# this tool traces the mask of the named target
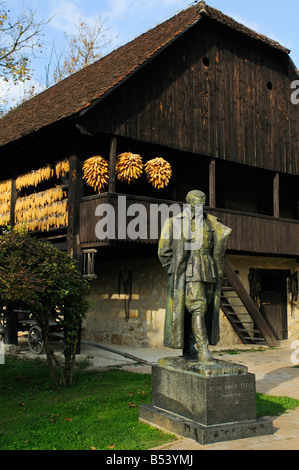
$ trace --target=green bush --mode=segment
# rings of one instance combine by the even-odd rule
[[[7,230],[0,237],[0,307],[10,310],[19,309],[26,310],[33,314],[41,329],[47,355],[48,364],[52,378],[58,383],[62,381],[65,387],[71,385],[77,340],[79,328],[88,308],[87,296],[88,292],[88,284],[83,280],[76,263],[69,255],[56,249],[52,244],[36,240],[25,231]],[[59,362],[49,344],[49,321],[57,316],[59,312],[62,316],[64,332],[65,348],[65,362],[63,367]]]

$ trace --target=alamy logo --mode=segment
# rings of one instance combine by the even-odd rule
[[[138,203],[127,205],[127,201],[126,196],[118,196],[116,207],[108,203],[98,205],[95,212],[95,216],[100,218],[96,225],[95,230],[96,238],[102,241],[109,240],[159,240],[160,234],[162,239],[167,239],[184,240],[186,250],[198,250],[201,248],[203,239],[203,205],[199,204],[192,207],[190,204],[183,204],[183,211],[180,205],[175,203],[171,205],[164,204],[152,204],[146,205]],[[161,235],[161,230],[166,220],[172,218],[174,224],[165,227]]]
[[[5,357],[4,342],[0,340],[0,365],[4,365],[5,363]]]
[[[291,349],[294,349],[294,351],[291,355],[291,361],[293,365],[298,366],[299,364],[299,340],[294,340],[296,341],[292,342]]]
[[[299,80],[296,80],[292,82],[291,87],[292,89],[296,89],[295,90],[291,95],[291,101],[294,105],[298,105],[299,103]]]

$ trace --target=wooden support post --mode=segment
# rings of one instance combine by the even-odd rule
[[[216,160],[211,160],[209,166],[209,206],[215,208],[216,206]]]
[[[5,314],[5,319],[6,323],[5,330],[5,344],[12,345],[18,345],[18,313],[13,311],[6,311]]]
[[[68,218],[67,241],[67,251],[70,256],[79,262],[79,269],[82,273],[82,268],[83,256],[80,244],[80,200],[83,196],[84,192],[84,188],[82,168],[82,162],[75,156],[71,156],[69,160],[70,169],[69,174],[68,208]],[[76,354],[80,354],[81,350],[81,328],[80,326],[78,337],[78,342],[76,350]]]
[[[279,173],[276,173],[275,177],[274,175],[273,188],[273,216],[279,218],[280,216],[280,190],[279,192],[280,186],[280,178]]]
[[[111,193],[115,193],[116,191],[116,174],[115,169],[116,165],[117,147],[117,137],[113,136],[111,139],[110,145],[109,162],[109,185],[108,192]]]
[[[82,253],[80,247],[79,233],[80,229],[80,200],[83,196],[82,162],[75,156],[71,156],[69,160],[70,165],[69,180],[68,205],[68,218],[67,241],[67,250],[68,254],[79,261],[80,268],[81,268],[82,258]]]
[[[18,196],[18,193],[16,187],[16,180],[14,177],[11,181],[11,195],[10,214],[10,226],[13,227],[15,226],[15,207]]]

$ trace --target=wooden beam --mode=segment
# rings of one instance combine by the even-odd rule
[[[16,187],[16,178],[12,178],[11,183],[11,196],[10,215],[10,226],[13,227],[15,226],[15,207],[18,196],[18,193]]]
[[[113,136],[111,139],[110,145],[109,162],[109,183],[108,192],[111,193],[115,193],[116,191],[116,174],[115,169],[116,165],[117,147],[117,137]]]
[[[279,218],[280,216],[280,177],[279,173],[276,173],[275,177],[274,175],[273,186],[273,216]]]
[[[82,163],[76,156],[71,156],[69,160],[70,165],[69,178],[68,207],[68,218],[67,241],[67,251],[69,255],[81,262],[82,255],[80,247],[79,233],[80,229],[80,200],[83,196],[83,192]]]
[[[215,208],[216,206],[216,160],[211,160],[209,166],[209,206]]]

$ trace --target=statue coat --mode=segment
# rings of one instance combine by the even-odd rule
[[[178,349],[184,349],[185,294],[186,274],[188,252],[186,249],[186,243],[188,236],[184,231],[190,222],[190,216],[187,210],[176,216],[167,220],[163,227],[159,243],[158,254],[161,263],[168,273],[169,277],[166,307],[164,334],[164,346],[169,348]],[[221,280],[223,272],[223,261],[227,244],[231,229],[222,224],[216,217],[205,214],[212,228],[213,234],[213,259],[217,268],[216,282],[215,286],[214,299],[206,314],[206,326],[210,344],[215,346],[219,341],[219,315],[221,288]],[[177,228],[181,225],[181,236],[176,235]]]

